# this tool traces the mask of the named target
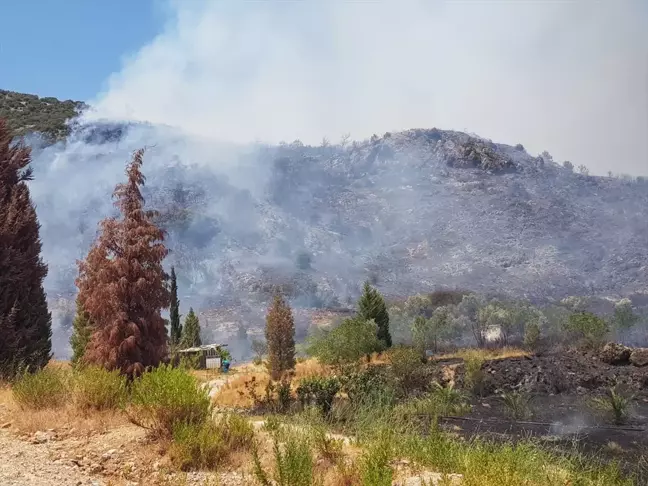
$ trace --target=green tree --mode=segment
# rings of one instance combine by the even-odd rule
[[[200,335],[200,325],[198,317],[194,312],[193,308],[191,308],[185,319],[184,325],[182,329],[181,346],[185,348],[200,346],[202,343]]]
[[[311,337],[307,353],[318,358],[322,363],[336,366],[340,366],[356,362],[365,356],[382,349],[384,345],[377,337],[377,326],[373,320],[366,321],[360,317],[354,317],[343,321],[336,327],[331,330],[322,331]]]
[[[389,314],[384,299],[380,293],[367,281],[364,285],[363,294],[359,300],[358,305],[358,316],[365,321],[373,320],[376,324],[377,328],[377,337],[387,349],[392,346],[392,341],[389,329]]]
[[[639,319],[639,317],[636,313],[635,315],[632,303],[629,298],[625,298],[620,300],[615,304],[614,317],[614,321],[616,325],[619,329],[630,329]]]
[[[280,378],[284,372],[294,369],[295,365],[295,342],[294,337],[295,331],[293,315],[290,307],[281,295],[277,292],[267,313],[265,335],[268,348],[268,366],[272,379],[276,380]]]
[[[567,330],[579,337],[588,345],[596,347],[602,343],[609,330],[608,326],[605,320],[590,312],[578,312],[569,316],[567,324]]]
[[[441,306],[434,310],[431,318],[427,319],[423,316],[417,316],[412,324],[412,334],[415,346],[422,352],[432,348],[436,353],[439,341],[448,337],[451,331],[453,319],[452,312],[448,306]]]
[[[170,314],[169,318],[170,324],[170,329],[169,333],[170,337],[170,342],[172,347],[177,347],[181,340],[183,327],[180,321],[180,312],[179,314],[180,303],[178,297],[177,279],[174,267],[171,267],[171,293]]]
[[[81,362],[86,350],[87,345],[92,335],[92,328],[89,314],[84,310],[82,305],[77,298],[76,309],[76,314],[73,323],[73,332],[70,338],[70,344],[72,348],[73,355],[71,360],[73,364],[78,364]]]
[[[17,366],[34,370],[44,367],[51,358],[51,315],[48,310],[43,283],[48,270],[41,257],[40,225],[30,195],[28,182],[33,179],[31,166],[31,149],[21,142],[13,143],[13,136],[5,122],[0,117],[0,368],[0,374],[10,376],[18,371]]]

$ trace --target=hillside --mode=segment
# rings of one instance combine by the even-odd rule
[[[85,105],[81,102],[69,100],[61,101],[52,97],[40,97],[36,95],[19,93],[0,89],[0,118],[5,118],[14,132],[17,136],[25,135],[30,132],[38,132],[43,134],[51,140],[57,140],[65,138],[70,132],[65,122],[76,116],[78,110]]]
[[[648,220],[644,217],[648,201],[648,184],[642,179],[633,180],[591,176],[573,170],[570,164],[555,163],[548,154],[533,157],[521,147],[490,142],[472,134],[434,129],[415,129],[375,136],[368,140],[311,147],[297,141],[276,146],[223,147],[206,140],[194,140],[170,128],[134,125],[91,124],[77,127],[65,146],[34,146],[36,177],[32,187],[41,223],[45,257],[50,266],[47,288],[51,301],[68,302],[74,294],[75,259],[83,256],[94,237],[98,220],[111,212],[110,192],[123,175],[123,165],[136,147],[153,146],[143,168],[147,176],[147,202],[162,212],[162,222],[169,232],[170,263],[177,266],[183,304],[206,309],[235,308],[247,327],[260,324],[271,285],[282,285],[296,307],[335,308],[347,306],[357,297],[360,283],[368,277],[390,298],[443,287],[457,287],[542,301],[573,295],[632,296],[648,292]],[[55,313],[65,316],[68,306],[56,304]]]

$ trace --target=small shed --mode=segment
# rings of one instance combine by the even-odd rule
[[[183,349],[176,352],[181,356],[187,357],[196,360],[197,369],[219,369],[221,366],[221,349],[227,346],[227,344],[209,344]]]

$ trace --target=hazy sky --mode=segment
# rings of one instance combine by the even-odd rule
[[[92,102],[98,110],[95,116],[173,124],[195,134],[232,141],[261,140],[318,142],[324,135],[334,140],[347,131],[357,137],[418,126],[465,130],[504,143],[522,143],[532,154],[547,150],[558,160],[588,165],[593,173],[620,172],[648,175],[648,12],[646,0],[516,1],[256,1],[185,0],[92,2],[77,0],[58,2],[23,0],[9,3],[2,16],[31,18],[28,30],[17,22],[4,23],[0,38],[0,87],[66,98],[81,98]]]

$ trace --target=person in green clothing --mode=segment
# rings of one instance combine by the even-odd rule
[[[222,369],[223,373],[227,373],[229,371],[230,365],[230,361],[226,358],[225,357],[222,361]]]

